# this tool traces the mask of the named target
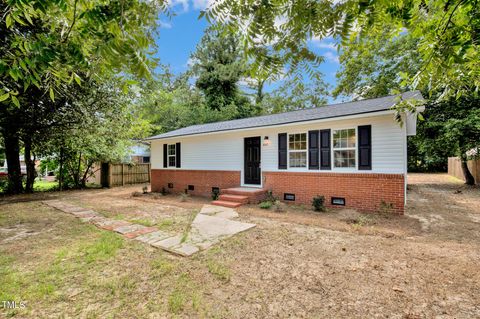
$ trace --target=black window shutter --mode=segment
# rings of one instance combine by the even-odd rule
[[[167,162],[168,157],[167,156],[168,148],[167,144],[163,144],[163,167],[166,168],[168,167],[168,160]]]
[[[282,133],[278,134],[278,168],[281,169],[287,169],[287,133]]]
[[[309,162],[309,169],[319,169],[319,132],[320,131],[317,130],[313,131],[309,131],[308,134],[308,142]]]
[[[358,170],[372,170],[372,163],[371,140],[371,125],[366,125],[364,126],[359,126],[358,129]]]
[[[330,170],[331,168],[331,154],[330,147],[331,149],[330,134],[330,129],[326,129],[324,130],[320,130],[320,159],[321,157],[320,164],[320,169],[325,170]]]
[[[181,145],[180,143],[176,143],[176,167],[179,168],[181,167]]]

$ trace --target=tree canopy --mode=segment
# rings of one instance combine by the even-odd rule
[[[323,59],[312,52],[308,46],[308,41],[313,38],[322,38],[332,37],[340,40],[343,46],[347,46],[352,39],[381,34],[388,30],[390,40],[406,32],[418,40],[417,52],[422,62],[415,74],[403,78],[414,88],[425,86],[443,94],[437,95],[439,99],[455,96],[477,94],[480,86],[480,50],[479,46],[480,14],[478,0],[434,1],[411,0],[407,1],[386,1],[382,0],[364,1],[347,0],[339,2],[327,0],[318,1],[308,0],[291,1],[277,0],[261,2],[251,0],[244,2],[226,0],[213,3],[203,14],[210,20],[225,25],[232,30],[240,30],[247,53],[273,72],[279,73],[284,65],[289,66],[289,71],[296,72],[301,65],[308,73],[311,69],[311,65],[320,63]],[[257,48],[268,45],[268,53]]]

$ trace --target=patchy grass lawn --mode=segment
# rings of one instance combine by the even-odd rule
[[[3,198],[0,203],[0,300],[23,302],[26,308],[0,309],[0,316],[19,318],[54,318],[63,317],[86,318],[201,318],[318,317],[469,318],[480,317],[480,275],[477,268],[480,263],[480,194],[478,188],[468,188],[441,175],[414,175],[411,179],[409,209],[405,216],[366,215],[349,210],[314,213],[307,207],[287,207],[284,212],[265,211],[253,205],[239,208],[240,220],[256,223],[256,228],[228,239],[210,249],[188,258],[178,257],[111,232],[101,230],[41,203],[42,199],[57,198],[102,212],[108,216],[180,232],[185,230],[189,221],[207,199],[190,197],[184,201],[177,196],[131,196],[139,187],[46,193]]]

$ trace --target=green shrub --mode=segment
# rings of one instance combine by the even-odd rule
[[[325,210],[325,204],[324,206],[325,201],[325,197],[323,196],[318,195],[314,197],[312,201],[312,205],[315,211],[322,212],[326,211]]]
[[[270,209],[272,206],[272,202],[268,201],[264,201],[260,203],[259,206],[262,209]]]
[[[220,191],[218,190],[220,189],[212,189],[211,195],[212,199],[213,200],[217,200],[219,196]]]

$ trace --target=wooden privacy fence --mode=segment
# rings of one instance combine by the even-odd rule
[[[120,164],[102,163],[101,172],[101,183],[103,187],[109,187],[122,186],[130,184],[146,183],[150,183],[150,164]]]
[[[457,157],[449,157],[448,160],[448,174],[464,181],[465,180],[461,166],[461,162],[459,158]],[[467,164],[471,173],[474,177],[477,184],[480,184],[480,159],[478,160],[468,160]]]

